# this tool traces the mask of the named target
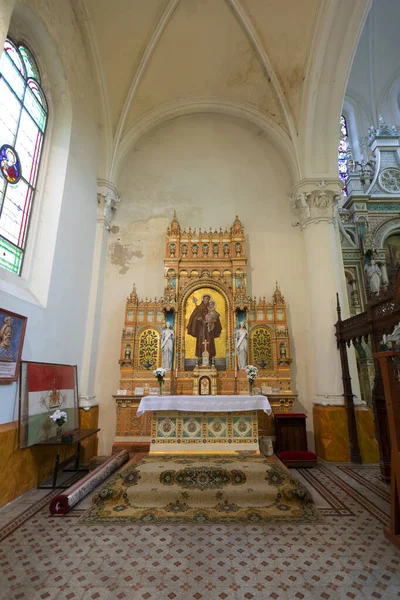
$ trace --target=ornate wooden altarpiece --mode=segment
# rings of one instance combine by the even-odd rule
[[[124,326],[121,339],[120,364],[120,390],[126,390],[126,396],[117,396],[117,442],[128,436],[149,435],[149,417],[145,413],[140,424],[136,418],[136,408],[141,396],[153,391],[158,386],[152,371],[161,364],[160,340],[163,327],[168,322],[174,330],[174,348],[172,369],[167,372],[164,387],[165,394],[193,394],[199,379],[196,369],[199,362],[195,355],[195,338],[188,335],[187,324],[191,313],[204,295],[212,295],[219,313],[222,327],[221,336],[215,340],[216,355],[210,366],[215,372],[216,394],[248,394],[249,387],[245,372],[237,368],[234,334],[240,323],[244,322],[248,331],[248,354],[247,363],[256,365],[260,372],[254,386],[272,388],[276,393],[268,396],[273,410],[283,412],[293,410],[295,396],[292,392],[290,371],[291,355],[285,301],[277,284],[271,301],[250,296],[247,287],[247,259],[244,230],[238,216],[229,230],[181,229],[175,214],[167,230],[164,263],[164,297],[157,299],[139,299],[135,286],[127,299]],[[261,433],[272,433],[271,421],[264,413],[260,413],[266,422],[260,425]]]
[[[375,432],[379,447],[381,476],[384,481],[390,482],[391,451],[387,412],[382,376],[378,360],[375,355],[379,350],[384,334],[390,334],[395,326],[400,322],[400,268],[398,268],[387,291],[381,296],[370,298],[365,311],[345,320],[341,320],[339,311],[339,318],[336,324],[336,335],[341,358],[344,388],[344,394],[348,418],[350,445],[352,460],[359,455],[357,432],[354,416],[353,397],[346,350],[346,344],[360,344],[363,339],[370,343],[374,354],[375,370],[375,378],[372,396],[375,422]]]

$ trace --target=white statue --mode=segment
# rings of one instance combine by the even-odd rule
[[[365,269],[369,284],[369,288],[371,293],[378,295],[380,291],[382,276],[381,270],[374,260],[371,260],[370,265],[366,265]]]
[[[239,326],[235,332],[235,343],[238,369],[244,369],[247,364],[248,336],[248,332],[244,322],[241,322]]]
[[[174,332],[169,322],[167,322],[162,331],[161,336],[161,343],[162,363],[162,367],[167,370],[171,370],[172,366],[173,351],[174,343]]]

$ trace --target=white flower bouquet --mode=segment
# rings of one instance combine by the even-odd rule
[[[159,383],[162,383],[165,377],[166,371],[166,369],[162,367],[159,367],[153,371],[153,375],[155,376]]]
[[[256,366],[252,365],[247,365],[245,368],[246,375],[249,380],[250,381],[254,382],[254,381],[257,377],[258,373],[258,369]]]
[[[247,377],[249,381],[250,395],[253,395],[253,385],[256,378],[258,374],[258,369],[256,366],[252,365],[247,365],[245,368],[245,372]]]
[[[59,426],[61,426],[65,423],[67,422],[67,413],[58,409],[51,415],[50,414],[50,419]]]
[[[162,394],[162,390],[163,382],[165,377],[166,371],[166,369],[162,367],[159,367],[153,371],[153,374],[156,378],[159,384],[160,392],[160,397]]]

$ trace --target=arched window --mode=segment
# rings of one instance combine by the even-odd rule
[[[342,115],[340,119],[340,136],[338,150],[338,167],[339,175],[345,185],[348,172],[348,153],[349,145],[348,130],[346,120],[346,118]],[[346,187],[344,187],[344,191],[346,194]]]
[[[0,63],[0,266],[20,275],[24,256],[30,219],[35,193],[39,167],[48,113],[47,103],[40,85],[41,81],[39,71],[33,56],[24,45],[15,44],[8,38],[5,43]]]

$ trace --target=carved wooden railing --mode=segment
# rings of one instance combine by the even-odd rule
[[[390,286],[381,296],[375,296],[370,299],[364,312],[343,320],[338,312],[338,320],[335,325],[338,348],[341,352],[341,357],[343,380],[346,385],[345,392],[345,399],[352,397],[351,384],[348,375],[347,353],[343,351],[343,345],[359,342],[363,339],[370,341],[373,353],[378,353],[383,334],[389,334],[400,321],[400,268],[398,268]],[[372,395],[376,435],[379,447],[381,475],[386,482],[390,481],[391,449],[384,390],[381,371],[378,360],[374,359],[375,369],[375,377]],[[350,447],[355,447],[359,445],[354,438],[357,434],[356,430],[352,432],[353,439],[350,439]],[[350,407],[350,400],[345,408]]]

